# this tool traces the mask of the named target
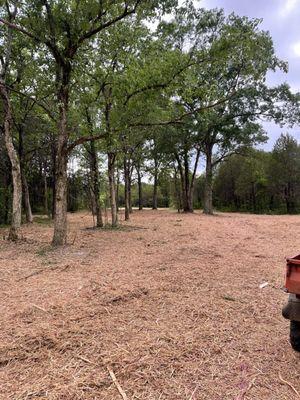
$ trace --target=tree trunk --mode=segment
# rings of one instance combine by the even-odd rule
[[[120,175],[119,168],[117,168],[117,174],[116,172],[117,177],[116,188],[116,202],[117,212],[119,212],[119,196],[120,180]]]
[[[129,185],[130,187],[129,177],[129,173],[128,162],[126,154],[125,153],[123,162],[124,172],[124,179],[125,187],[124,191],[125,209],[125,221],[128,221],[130,218],[130,192]]]
[[[12,169],[13,187],[13,195],[12,214],[11,225],[8,240],[17,240],[19,231],[21,224],[22,196],[22,184],[20,162],[18,157],[17,152],[14,147],[12,135],[12,116],[11,105],[8,93],[6,87],[5,83],[1,77],[0,82],[0,94],[3,102],[4,118],[4,133],[5,143],[7,151],[11,164]]]
[[[28,223],[33,223],[33,218],[31,206],[30,202],[30,198],[28,185],[27,180],[25,174],[25,172],[23,172],[22,175],[23,192],[24,198],[24,205],[25,209],[26,221]]]
[[[189,189],[188,205],[190,212],[193,212],[195,210],[193,209],[194,203],[194,192],[196,176],[198,166],[200,155],[200,149],[197,150],[193,173],[192,175],[190,184]]]
[[[212,186],[213,182],[213,174],[212,153],[212,147],[207,145],[205,155],[206,153],[206,167],[205,178],[204,199],[204,213],[208,215],[212,215],[213,213],[213,203],[212,198],[213,190]]]
[[[191,213],[193,212],[193,208],[191,204],[192,202],[191,198],[190,197],[190,186],[189,167],[189,159],[187,151],[186,151],[184,155],[184,212],[187,213]]]
[[[138,198],[139,210],[142,210],[143,208],[143,194],[142,181],[140,169],[140,165],[138,163],[136,170],[137,170],[138,184]]]
[[[189,164],[188,159],[186,154],[184,158],[184,166],[182,165],[182,161],[177,153],[174,153],[176,159],[178,164],[178,168],[180,175],[181,188],[182,208],[185,213],[193,212],[191,208],[190,192],[189,171]]]
[[[64,152],[59,151],[57,159],[56,180],[55,206],[54,227],[54,233],[52,242],[53,246],[59,246],[63,245],[67,243],[67,161],[68,163],[67,156]]]
[[[99,227],[104,227],[100,200],[100,185],[99,172],[98,159],[95,144],[95,142],[91,140],[90,145],[91,169],[92,181],[92,190],[94,194],[95,211],[96,219],[96,226]]]
[[[132,180],[133,166],[132,166],[130,167],[129,168],[129,176],[128,187],[129,209],[129,213],[131,214],[133,213],[132,200]],[[129,164],[130,166],[130,163]]]
[[[111,207],[112,227],[117,227],[118,225],[118,216],[117,212],[116,195],[115,174],[115,154],[110,152],[108,154],[108,171],[109,185],[110,203]]]
[[[94,217],[96,214],[96,210],[95,197],[94,192],[91,186],[92,185],[89,185],[90,197],[90,202],[91,210],[93,218],[93,223],[94,221]],[[95,228],[95,223],[93,225]]]
[[[44,167],[43,181],[44,179],[44,211],[45,215],[49,215],[48,197],[48,188],[47,179],[46,170]]]
[[[185,180],[184,173],[181,161],[179,155],[176,153],[174,154],[178,165],[178,167],[180,178],[180,184],[181,188],[179,189],[180,193],[180,209],[184,210],[184,209],[186,206],[185,187]]]
[[[156,158],[155,161],[154,177],[153,194],[153,204],[152,208],[153,210],[157,210],[158,208],[158,163]]]
[[[52,177],[51,182],[52,192],[52,196],[51,215],[52,219],[54,220],[55,216],[55,209],[56,205],[55,201],[56,195],[56,147],[55,143],[52,147],[52,151],[51,155],[52,159]]]
[[[67,151],[68,141],[68,119],[67,121],[69,94],[68,91],[69,90],[67,83],[61,87],[58,97],[60,110],[59,133],[57,142],[56,161],[56,169],[55,178],[56,182],[55,189],[55,199],[54,197],[55,205],[54,228],[54,233],[52,241],[52,246],[61,246],[67,244],[67,173],[68,155]]]
[[[293,191],[293,187],[291,183],[289,181],[286,186],[284,191],[285,195],[286,209],[288,214],[294,214],[296,210],[295,205]]]
[[[112,107],[112,101],[111,99],[112,91],[111,87],[106,87],[103,93],[106,101],[105,110],[106,133],[107,135],[108,171],[109,185],[109,189],[111,212],[111,221],[112,227],[118,227],[118,215],[117,208],[116,191],[115,172],[115,168],[116,154],[114,150],[111,135],[111,126],[110,115]]]
[[[177,210],[179,214],[182,208],[182,199],[180,187],[178,181],[178,176],[176,167],[174,167],[174,184],[176,197],[177,203]]]
[[[24,205],[26,220],[27,223],[33,223],[33,218],[31,206],[30,202],[30,198],[28,185],[26,177],[26,164],[24,154],[24,147],[23,143],[24,135],[24,123],[22,123],[18,126],[19,138],[19,156],[21,173],[23,201]]]

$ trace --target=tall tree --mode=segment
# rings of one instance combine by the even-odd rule
[[[66,243],[67,237],[67,169],[68,157],[74,146],[82,142],[69,143],[70,131],[69,111],[72,80],[76,66],[76,61],[78,54],[87,43],[95,37],[116,24],[120,21],[137,13],[137,17],[141,18],[151,15],[155,10],[162,11],[170,9],[177,2],[169,0],[163,4],[155,1],[150,3],[144,0],[112,1],[108,0],[99,2],[95,0],[89,0],[89,2],[44,0],[37,1],[29,0],[20,4],[20,16],[14,21],[0,17],[0,22],[28,37],[42,46],[46,46],[51,55],[55,70],[55,91],[58,104],[59,115],[56,154],[56,189],[53,245],[62,245]],[[9,8],[11,2],[7,2]]]
[[[273,185],[275,186],[277,193],[281,196],[285,203],[286,207],[286,211],[288,214],[292,214],[296,212],[297,208],[300,186],[300,148],[295,138],[288,134],[282,134],[275,143],[272,153],[272,160],[271,164],[270,175],[272,178]]]
[[[10,25],[14,23],[17,13],[17,8],[15,5],[12,12],[8,4],[6,8],[7,12],[9,25],[4,28],[4,52],[3,50],[4,57],[0,58],[1,62],[0,79],[0,93],[3,105],[4,121],[4,129],[3,127],[6,148],[12,168],[13,190],[12,215],[9,236],[9,240],[17,240],[21,223],[22,199],[22,183],[20,161],[13,142],[13,118],[9,87],[9,82],[13,41],[13,30]]]

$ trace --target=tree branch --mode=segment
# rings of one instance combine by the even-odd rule
[[[24,28],[16,24],[10,22],[2,18],[0,18],[0,22],[5,25],[24,34],[29,37],[35,40],[40,43],[42,42],[40,38],[36,36],[32,33],[28,31]]]
[[[74,148],[78,146],[79,145],[84,144],[84,143],[98,140],[106,138],[107,135],[105,134],[100,134],[98,135],[94,135],[90,136],[82,137],[76,140],[69,145],[67,149],[67,153],[69,153],[74,150]]]
[[[78,41],[78,45],[85,41],[85,40],[90,38],[98,33],[103,30],[115,24],[115,23],[120,21],[128,16],[133,14],[136,12],[137,8],[139,5],[144,0],[137,0],[133,8],[129,9],[128,10],[128,5],[129,4],[125,3],[124,11],[116,17],[96,27],[92,28],[81,36]]]
[[[40,100],[34,99],[36,98],[30,96],[25,93],[18,91],[7,85],[6,84],[7,89],[15,93],[32,101],[43,109],[46,113],[53,121],[57,122],[55,117],[51,111],[43,104],[38,101]]]
[[[203,107],[199,107],[191,111],[184,113],[178,117],[172,120],[168,121],[157,122],[151,123],[143,123],[131,124],[127,127],[144,127],[159,126],[163,126],[175,124],[180,124],[184,122],[182,121],[184,118],[193,114],[205,111],[209,109],[217,107],[217,106],[226,102],[232,97],[233,97],[235,93],[234,91],[231,95],[218,101],[214,103],[212,103]]]

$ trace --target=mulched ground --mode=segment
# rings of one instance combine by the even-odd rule
[[[122,396],[108,371],[113,372],[128,399],[155,400],[280,400],[300,398],[300,356],[291,350],[288,340],[289,329],[288,322],[281,317],[281,308],[288,296],[282,292],[285,257],[300,254],[300,216],[264,216],[233,214],[219,214],[210,218],[201,214],[183,215],[167,211],[147,211],[133,213],[130,223],[123,222],[120,230],[91,230],[92,219],[86,212],[69,216],[70,227],[68,247],[52,250],[49,245],[52,232],[51,225],[39,222],[23,228],[24,240],[16,244],[1,239],[7,230],[1,230],[0,251],[0,400],[42,399],[61,400],[122,400]],[[265,288],[260,289],[259,284],[269,282]]]

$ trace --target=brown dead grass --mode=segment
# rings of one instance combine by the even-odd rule
[[[16,244],[0,240],[0,400],[44,399],[59,400],[123,400],[112,380],[107,368],[112,370],[129,399],[154,400],[274,400],[297,399],[296,391],[300,391],[300,357],[291,350],[288,341],[288,323],[281,318],[281,307],[287,297],[282,291],[285,256],[292,256],[300,252],[300,220],[298,216],[260,216],[233,214],[222,214],[212,217],[201,215],[180,215],[166,211],[134,212],[130,223],[122,223],[124,230],[87,230],[92,223],[91,217],[85,212],[70,216],[69,246],[54,250],[49,247],[52,230],[49,224],[37,224],[23,228],[24,241]],[[259,284],[266,281],[270,284],[263,289],[259,289]]]

